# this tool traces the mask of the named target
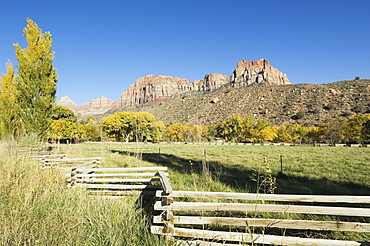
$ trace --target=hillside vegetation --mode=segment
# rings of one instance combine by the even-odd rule
[[[343,81],[325,84],[297,84],[266,86],[254,86],[235,89],[225,89],[200,95],[186,96],[181,96],[169,102],[155,103],[149,103],[143,106],[135,108],[123,108],[105,113],[97,118],[103,118],[116,112],[125,111],[147,111],[156,116],[156,119],[162,121],[166,124],[175,123],[203,125],[219,124],[224,120],[234,115],[244,116],[253,116],[257,119],[266,119],[273,125],[280,125],[286,123],[298,123],[305,126],[314,126],[340,116],[349,117],[357,114],[370,112],[370,80],[366,79],[362,80],[357,80]]]

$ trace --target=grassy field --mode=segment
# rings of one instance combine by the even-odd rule
[[[60,151],[71,156],[103,156],[103,167],[151,166],[156,165],[169,167],[172,187],[178,190],[230,191],[247,192],[256,192],[258,186],[257,181],[259,176],[266,174],[266,167],[270,169],[276,185],[275,193],[306,194],[337,194],[370,195],[370,182],[368,169],[370,162],[370,148],[348,147],[283,146],[216,145],[168,144],[96,144],[88,144],[65,146]],[[204,179],[202,164],[208,165],[212,179]]]
[[[294,146],[199,145],[169,144],[127,144],[121,143],[113,144],[88,143],[77,145],[62,145],[54,148],[54,153],[66,153],[68,157],[103,157],[101,167],[168,166],[172,186],[176,190],[226,191],[247,192],[264,192],[271,186],[276,186],[275,193],[306,194],[337,194],[370,195],[370,184],[368,166],[370,159],[370,148]],[[138,197],[129,197],[114,200],[88,195],[82,190],[66,188],[65,178],[56,170],[40,170],[36,161],[17,153],[13,143],[0,143],[0,222],[0,245],[154,245],[165,245],[163,239],[149,233],[148,218],[141,207]],[[339,234],[338,238],[370,240],[366,237],[348,234]],[[269,180],[263,188],[264,180]]]

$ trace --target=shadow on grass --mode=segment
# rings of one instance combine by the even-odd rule
[[[276,184],[277,188],[274,193],[287,194],[297,194],[336,195],[370,195],[370,187],[350,182],[350,176],[348,182],[337,182],[325,178],[319,179],[314,179],[306,177],[302,177],[278,173],[276,176]],[[256,171],[241,165],[236,166],[232,166],[219,162],[211,161],[206,163],[208,164],[210,173],[220,182],[241,192],[256,192]],[[111,152],[123,155],[137,157],[145,161],[153,163],[161,166],[165,166],[174,171],[184,175],[189,175],[193,172],[198,174],[202,174],[202,162],[191,160],[168,154],[150,153],[142,153],[138,154],[133,152],[125,151],[111,150]]]

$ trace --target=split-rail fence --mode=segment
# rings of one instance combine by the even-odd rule
[[[338,240],[315,238],[321,231],[355,232],[370,233],[370,196],[296,195],[213,192],[183,191],[173,190],[168,178],[167,167],[98,168],[94,166],[100,162],[101,157],[68,159],[64,156],[42,157],[42,168],[54,167],[63,168],[69,172],[67,181],[69,186],[86,188],[93,194],[116,196],[138,193],[150,195],[156,198],[153,210],[154,215],[151,233],[163,235],[169,240],[173,240],[177,245],[198,246],[229,246],[254,244],[279,245],[370,245],[370,242],[361,242],[346,240]],[[300,236],[315,231],[309,238]],[[63,165],[74,163],[71,167]]]
[[[278,245],[370,245],[370,242],[364,242],[298,237],[284,234],[290,231],[302,235],[308,231],[326,231],[359,232],[370,233],[370,225],[369,221],[370,213],[370,196],[342,196],[308,195],[263,194],[243,193],[213,192],[183,191],[173,191],[165,175],[160,175],[164,189],[156,192],[156,196],[161,199],[155,203],[154,208],[158,215],[153,217],[152,233],[166,235],[171,241],[180,238],[177,245],[191,245],[208,246],[229,245],[268,244]],[[333,220],[331,221],[315,220],[309,218],[322,218],[322,214],[324,217],[333,216],[344,221]],[[304,219],[288,219],[295,214],[301,214]],[[274,229],[270,235],[268,232],[270,228]],[[366,217],[367,223],[363,222]]]

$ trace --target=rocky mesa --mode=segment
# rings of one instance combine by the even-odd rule
[[[175,77],[163,75],[150,75],[137,79],[135,83],[129,86],[127,90],[123,91],[118,101],[115,102],[104,97],[100,97],[92,101],[79,106],[66,96],[62,97],[58,105],[64,106],[71,109],[75,113],[83,116],[100,114],[112,109],[132,107],[138,107],[151,102],[163,102],[170,101],[179,96],[187,94],[201,94],[207,92],[214,91],[224,87],[237,88],[248,86],[256,84],[263,85],[281,85],[290,84],[287,75],[281,72],[276,68],[271,66],[268,60],[264,59],[254,61],[247,61],[243,60],[237,63],[237,65],[231,76],[218,73],[206,74],[204,78],[191,82],[184,78]]]
[[[243,60],[238,63],[236,68],[230,77],[229,76],[217,73],[208,74],[202,79],[191,82],[184,78],[180,78],[161,75],[149,75],[139,79],[126,90],[122,94],[117,103],[117,108],[128,107],[134,107],[141,106],[150,102],[162,102],[172,100],[178,95],[216,90],[225,85],[237,88],[256,84],[279,85],[290,84],[287,75],[272,67],[266,59],[261,59],[257,61],[247,61]]]

